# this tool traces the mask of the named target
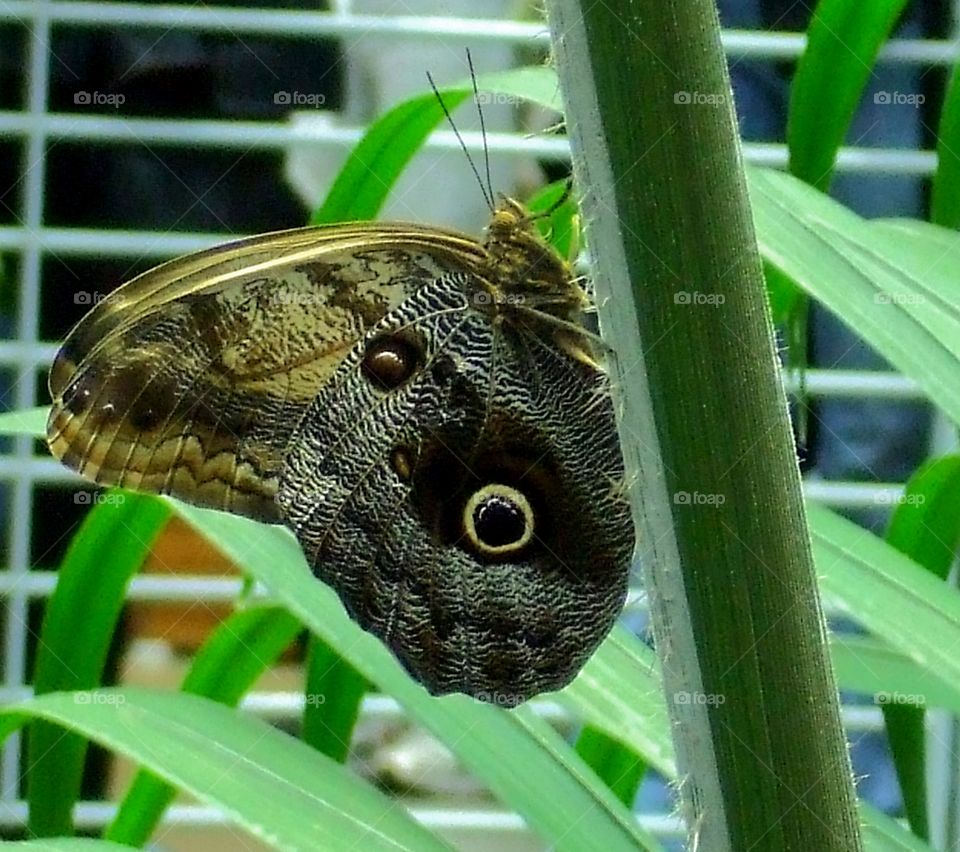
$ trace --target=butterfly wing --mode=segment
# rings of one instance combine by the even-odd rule
[[[277,500],[316,574],[337,590],[351,616],[390,646],[407,669],[435,695],[456,691],[511,706],[537,693],[565,686],[604,638],[623,606],[634,535],[623,487],[623,467],[604,373],[557,347],[542,328],[524,328],[522,321],[498,322],[476,307],[476,280],[449,275],[421,288],[374,326],[346,356],[305,413],[288,447]],[[406,367],[383,375],[369,362],[391,349]]]
[[[383,639],[413,675],[435,694],[458,691],[508,705],[568,683],[607,633],[624,601],[633,537],[607,380],[589,356],[567,314],[579,305],[579,292],[562,262],[555,262],[517,226],[523,211],[508,206],[493,217],[487,247],[459,234],[405,225],[361,225],[282,232],[223,246],[162,265],[129,283],[91,311],[70,334],[51,368],[48,443],[55,456],[94,481],[157,492],[292,527],[315,573],[334,587],[359,623]],[[528,293],[543,305],[560,304],[552,315],[508,307]]]
[[[48,447],[64,463],[96,482],[174,495],[187,501],[271,521],[280,521],[274,500],[283,451],[296,424],[328,378],[366,331],[427,281],[464,268],[482,249],[467,237],[434,229],[378,223],[300,229],[255,237],[168,262],[131,281],[95,307],[71,332],[56,358],[48,379],[53,403],[47,430]]]

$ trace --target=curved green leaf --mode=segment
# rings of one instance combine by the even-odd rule
[[[536,225],[540,233],[558,252],[561,256],[572,262],[576,260],[576,254],[581,245],[578,209],[567,180],[560,180],[547,185],[526,201],[526,206],[532,213],[539,214],[535,220]]]
[[[960,352],[960,234],[917,222],[908,228],[886,222],[869,222],[791,176],[753,168],[748,173],[758,238],[765,260],[777,266],[846,323],[898,369],[915,380],[927,395],[955,421],[960,424],[960,384],[956,381]]]
[[[960,537],[960,514],[956,511],[960,502],[960,456],[947,456],[934,460],[923,467],[908,481],[904,494],[894,509],[886,535],[887,542],[942,580],[946,578],[954,559]],[[907,815],[913,832],[924,839],[930,838],[927,815],[924,708],[908,705],[884,704],[882,710]]]
[[[960,543],[960,467],[960,455],[948,455],[933,460],[924,465],[911,477],[894,509],[886,535],[887,542],[941,579],[946,579]]]
[[[572,683],[563,690],[552,694],[553,698],[568,708],[580,719],[627,746],[665,777],[676,777],[676,768],[658,660],[654,651],[618,624]]]
[[[303,628],[286,610],[273,606],[258,606],[233,613],[216,628],[195,655],[181,688],[185,692],[203,696],[228,706],[235,706],[254,682],[286,649]],[[113,819],[104,832],[104,838],[128,845],[142,846],[149,838],[175,794],[175,790],[171,785],[145,770],[139,770]]]
[[[127,755],[204,803],[221,808],[234,822],[275,849],[354,851],[358,849],[396,850],[443,850],[449,847],[411,819],[404,809],[337,763],[262,721],[199,696],[129,687],[72,693],[54,693],[0,710],[0,739],[33,717],[61,726]]]
[[[931,219],[935,224],[954,229],[960,228],[960,66],[953,65],[944,98],[937,134],[937,168],[932,180],[931,193]]]
[[[588,725],[583,727],[576,741],[575,750],[628,808],[632,806],[646,769],[645,763],[634,751],[615,738],[598,728]]]
[[[858,808],[863,828],[863,837],[866,849],[870,852],[933,852],[933,848],[907,831],[893,818],[877,810],[865,802],[860,802]]]
[[[599,780],[555,730],[524,707],[510,712],[458,695],[433,698],[403,670],[385,647],[348,618],[334,592],[312,576],[291,533],[281,527],[268,527],[243,518],[175,503],[178,512],[246,571],[259,580],[313,632],[338,651],[366,678],[402,703],[410,714],[454,750],[465,766],[488,785],[501,800],[518,810],[532,827],[558,850],[590,848],[619,849],[658,848],[656,842],[639,829],[633,816]]]
[[[937,576],[869,532],[823,508],[808,503],[808,514],[821,588],[843,606],[861,625],[888,644],[886,649],[874,639],[833,645],[834,659],[840,682],[849,687],[860,677],[860,688],[872,684],[873,699],[883,709],[910,824],[916,836],[927,837],[923,710],[928,703],[957,707],[960,697],[952,687],[960,671],[951,645],[960,641],[960,595]],[[898,543],[909,546],[906,531],[920,520],[911,516],[924,502],[910,502],[911,489],[907,490],[906,513],[899,524]],[[946,467],[920,478],[928,486],[949,471]],[[922,494],[925,485],[915,483],[912,494]],[[870,681],[873,676],[881,682],[879,690]]]
[[[57,586],[46,607],[38,644],[34,680],[35,694],[99,685],[109,647],[123,604],[127,584],[143,563],[155,537],[172,513],[168,505],[154,498],[125,492],[111,492],[112,502],[99,504],[89,513],[72,540],[59,572]],[[28,777],[29,829],[34,836],[69,834],[72,830],[72,808],[79,795],[86,745],[80,737],[68,734],[42,721],[30,727],[28,742]]]
[[[954,650],[960,645],[960,594],[878,537],[834,513],[808,501],[807,510],[821,589],[862,626],[924,670],[949,683],[960,683],[960,660]],[[913,704],[926,705],[927,696],[909,696]]]
[[[787,133],[791,173],[824,192],[829,187],[837,152],[846,135],[858,104],[870,78],[879,50],[887,39],[906,5],[908,0],[820,0],[812,16],[807,35],[807,48],[798,62],[791,87],[788,110]],[[892,93],[878,93],[878,97],[885,95],[892,97]]]
[[[366,679],[334,649],[312,634],[309,641],[306,663],[305,698],[302,739],[318,750],[341,763],[346,762],[353,731],[359,714],[362,698],[369,688]]]
[[[129,847],[107,841],[85,838],[47,838],[27,841],[10,842],[4,843],[8,847],[12,847],[14,851],[21,850],[25,852],[129,852]]]
[[[884,702],[897,696],[910,697],[923,696],[923,707],[942,708],[960,716],[960,685],[940,677],[930,665],[918,662],[903,651],[892,647],[886,642],[869,636],[857,635],[834,635],[830,637],[832,658],[840,687],[872,697],[875,703],[884,706]]]

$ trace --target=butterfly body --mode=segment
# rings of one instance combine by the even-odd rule
[[[607,380],[579,323],[585,299],[568,266],[534,231],[522,206],[507,199],[493,215],[485,244],[451,232],[405,225],[348,225],[267,235],[170,262],[139,277],[94,309],[72,332],[51,369],[50,447],[66,464],[100,482],[173,494],[193,502],[289,525],[316,575],[336,589],[351,616],[385,642],[412,674],[434,694],[458,691],[507,705],[568,683],[606,634],[623,604],[633,538]]]

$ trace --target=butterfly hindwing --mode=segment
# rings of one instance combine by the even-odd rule
[[[448,277],[423,287],[374,327],[342,363],[306,413],[291,442],[281,474],[278,501],[314,572],[338,591],[352,617],[390,646],[410,672],[433,693],[463,692],[510,705],[569,682],[609,630],[623,604],[632,543],[626,501],[615,485],[622,482],[622,469],[604,373],[555,348],[537,327],[494,323],[471,303],[469,284]],[[363,366],[370,353],[395,343],[410,358],[410,374],[400,386],[386,388]]]

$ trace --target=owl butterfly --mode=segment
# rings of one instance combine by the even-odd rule
[[[176,496],[186,501],[290,527],[315,575],[336,589],[349,615],[388,645],[408,671],[434,695],[457,692],[509,706],[570,682],[609,631],[624,602],[633,538],[608,382],[581,316],[587,301],[569,266],[536,232],[531,215],[517,202],[506,198],[493,212],[483,243],[456,232],[410,224],[363,223],[291,230],[254,237],[170,261],[132,280],[93,308],[69,334],[50,370],[49,448],[68,466],[95,482]]]

